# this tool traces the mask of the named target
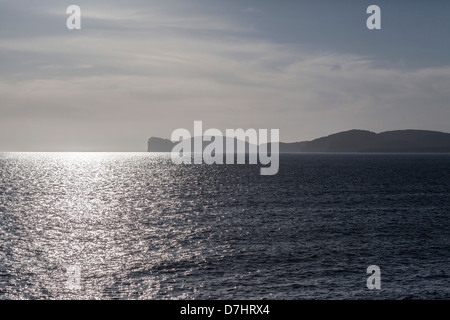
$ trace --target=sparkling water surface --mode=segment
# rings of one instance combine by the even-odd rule
[[[174,165],[168,154],[128,153],[1,153],[0,158],[0,299],[450,299],[450,155],[378,154],[281,154],[279,174],[273,176],[260,176],[260,165]],[[381,290],[369,290],[366,286],[368,265],[378,265],[381,269]],[[73,270],[79,270],[79,287],[73,287]]]

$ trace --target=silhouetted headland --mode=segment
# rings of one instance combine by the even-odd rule
[[[450,153],[450,134],[442,132],[422,130],[404,130],[388,131],[379,133],[363,130],[350,130],[337,133],[310,141],[287,143],[280,142],[279,148],[280,152],[286,153],[309,152],[339,152],[384,153]],[[174,145],[176,144],[167,139],[153,137],[148,140],[148,152],[171,152]],[[210,143],[211,142],[203,142],[203,148]],[[248,150],[248,143],[246,143],[246,150]]]

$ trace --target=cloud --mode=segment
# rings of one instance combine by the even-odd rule
[[[179,15],[164,7],[157,7],[152,11],[127,9],[112,5],[107,11],[97,8],[89,12],[81,32],[57,32],[35,36],[0,37],[0,54],[3,62],[0,68],[0,150],[65,150],[144,151],[146,139],[150,136],[169,137],[174,128],[191,127],[194,120],[204,120],[204,127],[231,128],[279,128],[282,141],[296,141],[310,139],[337,131],[359,128],[377,131],[412,128],[448,131],[450,92],[450,67],[418,68],[413,70],[380,68],[372,58],[357,54],[317,51],[298,45],[281,44],[259,37],[253,29],[245,25],[203,14]],[[49,6],[44,11],[53,18],[56,13]]]

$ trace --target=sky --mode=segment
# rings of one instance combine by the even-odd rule
[[[153,0],[140,1],[24,0],[0,0],[0,151],[146,151],[147,139],[153,136],[169,139],[174,129],[185,128],[193,132],[193,120],[203,120],[203,128],[234,129],[280,129],[280,141],[289,142],[308,140],[351,129],[362,129],[377,132],[402,129],[418,129],[450,132],[450,1],[324,0],[309,1],[267,0]],[[373,3],[381,8],[381,30],[368,30],[366,8]],[[68,30],[66,8],[77,4],[81,9],[81,30]]]

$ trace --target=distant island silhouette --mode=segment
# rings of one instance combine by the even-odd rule
[[[350,130],[333,134],[310,141],[287,143],[280,142],[279,149],[281,153],[322,152],[350,152],[373,153],[450,153],[450,133],[422,130],[404,130],[388,131],[379,133],[363,130]],[[148,141],[148,152],[171,152],[174,145],[177,144],[169,140],[155,137],[151,137]],[[203,148],[210,143],[211,142],[203,142]],[[248,149],[248,143],[246,143],[246,152]]]

